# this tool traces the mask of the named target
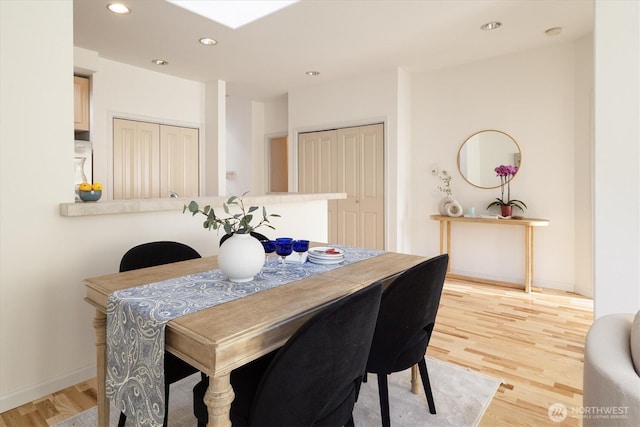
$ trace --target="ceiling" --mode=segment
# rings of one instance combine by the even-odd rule
[[[229,96],[265,101],[282,96],[293,88],[340,80],[399,67],[413,73],[472,62],[506,54],[568,42],[593,32],[593,0],[303,0],[277,12],[234,30],[161,0],[122,0],[132,11],[126,15],[114,15],[105,8],[109,0],[74,0],[74,45],[97,52],[104,58],[196,81],[225,80]],[[501,21],[502,27],[493,31],[481,31],[480,26],[489,21]],[[204,46],[197,42],[202,36],[218,40],[218,45]],[[563,27],[560,35],[550,38],[544,32],[551,27]],[[158,66],[151,63],[151,59],[165,59],[169,65]],[[312,69],[321,74],[312,78],[304,73]]]

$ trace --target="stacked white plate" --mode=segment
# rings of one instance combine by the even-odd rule
[[[344,251],[340,249],[332,247],[313,247],[308,250],[308,254],[307,259],[313,263],[326,265],[343,263],[344,259]]]

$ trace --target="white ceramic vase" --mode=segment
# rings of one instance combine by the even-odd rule
[[[453,196],[447,196],[443,198],[439,202],[438,206],[438,210],[440,214],[440,215],[447,216],[445,205],[453,201],[454,200]]]
[[[455,200],[453,196],[446,196],[439,202],[438,209],[440,214],[444,216],[457,217],[461,216],[463,213],[462,207],[459,202]]]
[[[260,272],[265,262],[265,253],[262,244],[255,238],[249,234],[239,234],[235,233],[219,247],[218,261],[219,269],[228,276],[230,281],[235,282],[245,282],[253,280],[254,276]]]
[[[458,217],[462,215],[463,213],[463,209],[459,202],[455,199],[451,202],[446,204],[445,207],[448,216],[453,217]]]

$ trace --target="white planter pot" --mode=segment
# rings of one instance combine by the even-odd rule
[[[248,234],[234,234],[219,247],[218,261],[219,269],[228,276],[230,281],[237,282],[245,282],[253,280],[254,276],[260,272],[265,262],[265,253],[262,244],[255,238]]]

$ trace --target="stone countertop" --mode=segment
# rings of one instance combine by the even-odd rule
[[[230,196],[204,196],[189,198],[164,198],[108,201],[66,203],[60,203],[60,215],[67,217],[134,213],[180,210],[193,199],[201,206],[210,205],[214,207],[220,207],[227,201]],[[242,197],[246,206],[283,204],[290,203],[298,203],[310,201],[345,199],[346,193],[273,193],[264,195]]]

